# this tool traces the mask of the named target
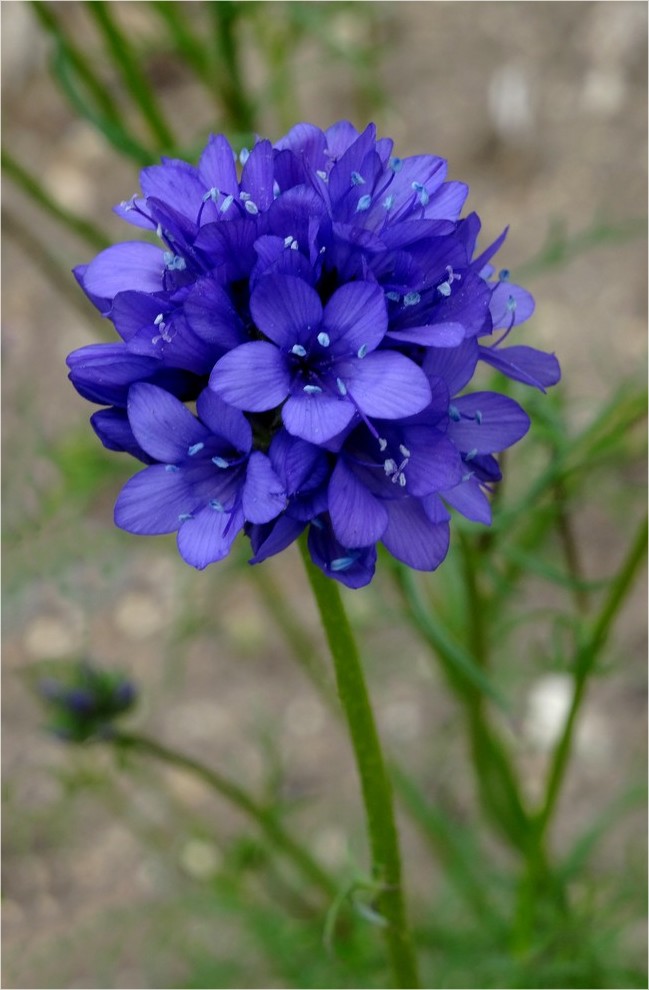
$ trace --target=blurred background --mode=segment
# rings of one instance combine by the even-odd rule
[[[516,341],[556,352],[563,368],[560,401],[568,431],[578,432],[618,395],[635,402],[646,371],[646,4],[631,2],[565,3],[120,3],[106,5],[156,97],[161,122],[131,99],[127,75],[118,71],[95,3],[3,3],[4,549],[4,985],[14,987],[325,986],[305,980],[315,948],[290,921],[274,930],[251,914],[262,849],[242,819],[179,771],[136,764],[125,777],[111,754],[94,748],[72,752],[48,736],[28,682],[35,663],[81,657],[126,672],[143,692],[135,724],[290,806],[290,821],[324,863],[341,870],[363,868],[364,840],[354,772],[343,733],[286,649],[274,587],[319,647],[319,629],[295,552],[269,562],[254,580],[240,558],[197,574],[178,559],[173,538],[136,539],[113,528],[111,505],[134,464],[102,450],[86,421],[91,410],[66,381],[65,357],[73,348],[112,337],[68,272],[91,258],[103,241],[137,237],[110,210],[138,189],[137,171],[170,127],[178,153],[195,158],[210,131],[224,130],[241,145],[250,130],[276,140],[299,119],[325,126],[344,117],[394,138],[397,154],[436,153],[449,159],[449,177],[470,183],[468,207],[480,213],[485,244],[511,225],[498,260],[536,296],[537,311]],[[623,612],[585,706],[553,843],[567,850],[606,809],[607,817],[584,892],[616,930],[616,951],[629,967],[643,960],[644,802],[637,797],[645,776],[645,591],[637,585]],[[379,720],[388,749],[460,823],[473,823],[476,804],[457,709],[427,651],[403,624],[393,589],[381,567],[372,587],[345,597],[362,637]],[[571,503],[575,546],[582,575],[594,585],[617,567],[644,505],[643,441],[636,428],[641,408],[621,420],[615,455],[596,463]],[[499,660],[498,677],[515,704],[509,724],[526,790],[536,797],[568,695],[548,628],[533,624]],[[410,821],[404,821],[407,884],[430,912],[442,888],[438,867],[421,853],[422,839]],[[522,606],[559,607],[571,591],[531,573],[517,592]],[[507,468],[521,489],[536,469],[533,437],[510,455]],[[465,944],[449,968],[443,985],[471,986]],[[73,51],[80,51],[103,82],[104,102],[84,81]],[[444,567],[430,585],[444,589]],[[223,883],[235,874],[249,886]]]

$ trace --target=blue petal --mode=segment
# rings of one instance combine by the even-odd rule
[[[129,386],[134,382],[151,377],[161,367],[159,359],[129,353],[125,344],[120,343],[87,345],[71,353],[66,360],[70,370],[69,378],[79,393],[90,401],[103,404],[124,406],[126,402]]]
[[[176,209],[194,220],[201,206],[206,187],[195,167],[181,160],[166,160],[164,164],[151,166],[143,169],[140,174],[140,183],[145,196],[152,197],[173,204]]]
[[[251,412],[266,411],[279,405],[289,393],[291,379],[285,358],[276,346],[270,343],[262,341],[253,341],[242,345],[229,352],[217,362],[210,377],[209,386],[228,403],[239,409]]]
[[[340,398],[323,393],[310,395],[298,392],[288,399],[282,410],[282,419],[288,432],[313,444],[322,444],[330,440],[347,427],[354,417],[355,413],[354,405]]]
[[[200,280],[193,285],[184,303],[184,312],[191,330],[202,340],[224,350],[228,350],[246,341],[245,332],[240,318],[228,294],[216,281],[213,277],[207,277]]]
[[[216,188],[229,195],[238,193],[238,181],[233,151],[227,139],[222,135],[210,135],[208,143],[201,155],[198,168],[201,179],[205,185],[206,189]]]
[[[529,418],[522,408],[512,399],[492,392],[477,392],[452,399],[454,406],[461,418],[457,421],[451,420],[448,427],[447,435],[462,452],[474,452],[478,454],[490,454],[504,449],[520,440],[528,431],[530,424]]]
[[[389,331],[387,336],[396,342],[413,343],[420,346],[428,346],[438,348],[457,348],[462,344],[466,336],[465,326],[458,322],[441,321],[407,327],[395,327],[393,331]]]
[[[321,526],[311,525],[309,529],[308,546],[312,560],[326,575],[351,588],[357,589],[370,583],[375,571],[377,555],[375,545],[359,548],[347,548],[337,541],[327,525],[320,520]]]
[[[374,497],[343,461],[339,460],[333,472],[329,487],[329,511],[335,536],[344,546],[351,547],[367,546],[380,540],[388,523],[388,513],[383,503]]]
[[[116,525],[130,532],[140,535],[156,535],[173,532],[178,529],[180,522],[179,517],[192,512],[196,506],[196,497],[181,471],[175,472],[168,472],[163,464],[155,464],[138,473],[125,484],[118,497],[115,507],[114,517]]]
[[[404,473],[406,480],[406,490],[410,495],[424,496],[452,486],[461,480],[463,468],[458,450],[446,436],[433,428],[422,426],[410,426],[403,431],[404,446],[411,452]]]
[[[91,425],[102,443],[107,449],[115,451],[126,452],[146,463],[152,463],[153,459],[144,451],[136,441],[125,409],[113,407],[109,409],[103,409],[93,414],[90,418]]]
[[[526,346],[515,346],[506,348],[480,347],[479,352],[480,359],[484,361],[502,373],[515,380],[537,388],[544,392],[546,388],[557,384],[561,377],[561,372],[558,360],[555,356]]]
[[[180,527],[177,540],[179,552],[186,562],[199,569],[203,569],[210,564],[227,556],[236,537],[243,527],[244,517],[241,508],[235,509],[233,513],[218,511],[209,506],[200,510],[195,517],[184,521]]]
[[[474,477],[470,476],[455,487],[441,493],[446,502],[468,519],[487,525],[491,525],[491,505],[489,500]]]
[[[252,447],[252,430],[249,422],[241,411],[224,402],[212,389],[208,388],[202,391],[197,400],[197,413],[200,419],[214,436],[224,439],[241,453],[247,453]]]
[[[431,402],[431,389],[425,374],[415,363],[399,353],[382,351],[369,354],[361,360],[336,364],[336,372],[346,384],[348,392],[366,415],[387,419],[394,419],[413,414],[425,408]]]
[[[269,456],[276,472],[285,483],[287,491],[291,496],[301,491],[309,491],[323,483],[328,473],[327,455],[318,447],[290,434],[285,430],[280,430],[273,438],[269,451]]]
[[[83,277],[84,289],[90,294],[111,299],[119,292],[131,289],[146,292],[160,292],[163,288],[162,276],[165,266],[162,249],[154,245],[143,242],[124,242],[109,247],[98,254],[88,266]]]
[[[393,556],[415,569],[428,571],[436,569],[443,561],[448,551],[449,541],[449,523],[432,523],[418,499],[398,499],[387,502],[389,522],[382,538],[383,543]]]
[[[144,383],[137,383],[130,388],[128,400],[128,416],[136,439],[145,451],[157,460],[169,463],[176,463],[185,459],[189,448],[197,443],[204,442],[209,435],[206,429],[178,399],[159,387]]]
[[[163,297],[140,291],[129,290],[120,292],[114,297],[112,306],[108,315],[123,340],[128,341],[144,328],[148,328],[150,337],[155,336],[154,321],[162,309],[169,309],[169,302],[162,302]]]
[[[274,521],[264,525],[252,525],[247,530],[251,543],[254,555],[249,563],[253,564],[259,563],[283,550],[296,540],[305,528],[306,522],[294,519],[285,513]]]
[[[242,496],[243,510],[247,521],[258,524],[267,523],[273,519],[283,511],[287,504],[287,495],[282,483],[273,469],[267,456],[257,451],[250,456]]]
[[[332,353],[340,356],[356,355],[361,347],[365,347],[365,353],[373,351],[382,340],[387,329],[387,312],[383,289],[375,283],[365,282],[348,283],[335,291],[325,308],[322,324],[330,336]]]
[[[301,279],[286,275],[278,275],[262,279],[251,295],[250,308],[252,316],[258,328],[271,340],[280,346],[290,349],[295,343],[306,344],[314,337],[322,320],[322,306],[318,295],[312,287]]]
[[[250,154],[243,169],[241,181],[241,189],[250,195],[251,199],[259,210],[267,210],[273,201],[273,185],[274,179],[273,166],[274,158],[272,144],[267,140],[262,140],[257,143]]]
[[[478,346],[474,338],[469,338],[455,348],[429,348],[423,360],[422,368],[429,378],[438,377],[443,379],[446,384],[451,395],[455,395],[466,386],[473,376],[478,358]]]
[[[445,183],[431,198],[424,210],[424,216],[428,219],[436,218],[457,221],[469,192],[469,187],[465,183],[453,181]]]
[[[533,314],[535,306],[534,298],[528,291],[518,286],[501,280],[493,289],[490,304],[490,310],[494,329],[508,328],[513,325],[517,325],[525,321]]]

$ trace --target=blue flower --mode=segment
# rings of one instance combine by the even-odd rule
[[[211,136],[197,166],[170,158],[141,172],[142,194],[120,204],[115,211],[134,226],[156,232],[161,245],[132,241],[114,245],[74,272],[80,286],[100,312],[113,323],[121,341],[84,347],[69,356],[70,379],[83,396],[101,407],[90,422],[106,448],[131,454],[147,466],[123,488],[116,505],[116,524],[138,534],[177,533],[180,554],[199,568],[226,556],[237,534],[244,531],[252,544],[254,564],[285,548],[306,529],[312,559],[329,575],[355,588],[369,582],[374,572],[377,542],[414,568],[433,569],[442,562],[449,543],[450,508],[484,524],[490,521],[489,494],[501,475],[494,455],[520,439],[529,427],[527,416],[514,401],[495,393],[467,391],[479,361],[541,391],[560,380],[555,357],[506,339],[534,311],[532,296],[491,265],[507,231],[481,253],[475,251],[481,222],[475,213],[459,218],[469,189],[463,183],[447,180],[447,162],[433,155],[398,158],[389,139],[378,139],[373,124],[361,132],[345,120],[325,130],[301,122],[274,146],[264,139],[237,157],[224,136]]]

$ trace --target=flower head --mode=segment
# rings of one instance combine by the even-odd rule
[[[74,663],[54,663],[47,666],[37,683],[37,691],[50,716],[48,727],[51,732],[64,741],[79,743],[92,739],[107,738],[112,734],[114,721],[129,711],[136,703],[137,693],[133,684],[120,673],[99,668],[85,661]]]
[[[69,356],[70,379],[84,397],[105,407],[93,414],[92,425],[105,446],[130,453],[148,465],[126,484],[116,503],[116,524],[135,533],[177,532],[180,553],[198,568],[224,557],[242,529],[251,541],[254,564],[288,546],[308,526],[310,555],[327,574],[356,588],[370,581],[374,570],[377,541],[414,568],[435,569],[445,556],[449,540],[450,507],[481,523],[490,521],[488,491],[500,475],[494,455],[522,437],[530,424],[515,401],[491,392],[466,392],[479,361],[541,391],[560,379],[556,358],[523,345],[501,346],[512,330],[533,313],[532,296],[490,265],[506,234],[481,253],[475,253],[480,223],[475,213],[460,218],[468,187],[446,179],[446,161],[433,156],[395,157],[391,141],[377,138],[373,124],[361,133],[344,120],[325,131],[300,123],[274,146],[262,139],[237,158],[224,136],[212,136],[197,166],[169,158],[141,173],[142,194],[122,203],[115,211],[135,226],[156,231],[162,246],[136,241],[113,245],[74,273],[87,296],[114,325],[122,342],[84,347]]]

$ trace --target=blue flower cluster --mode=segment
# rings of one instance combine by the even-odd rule
[[[129,453],[148,465],[125,484],[115,508],[116,525],[136,534],[177,533],[180,554],[198,569],[225,557],[241,530],[249,537],[255,564],[285,548],[307,528],[311,558],[326,574],[353,588],[367,584],[374,574],[377,542],[414,569],[433,570],[443,561],[449,544],[449,506],[475,521],[490,523],[489,488],[501,477],[495,454],[519,440],[528,431],[529,418],[514,400],[494,392],[465,392],[479,361],[542,391],[560,379],[556,358],[526,346],[502,346],[513,327],[531,316],[534,303],[528,292],[495,273],[490,263],[506,234],[478,255],[475,249],[481,222],[475,213],[459,219],[469,189],[462,182],[446,181],[446,161],[430,155],[395,158],[390,139],[377,139],[373,124],[360,133],[343,120],[324,131],[302,122],[274,145],[263,139],[237,157],[224,136],[211,136],[197,166],[172,158],[141,171],[142,194],[120,204],[115,211],[133,225],[155,233],[161,244],[133,240],[110,247],[74,273],[87,296],[114,325],[122,341],[83,347],[68,356],[71,382],[84,397],[105,407],[90,418],[105,447]]]

